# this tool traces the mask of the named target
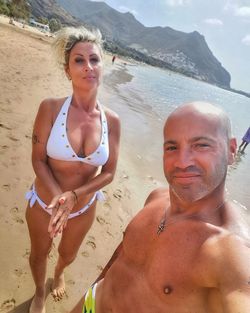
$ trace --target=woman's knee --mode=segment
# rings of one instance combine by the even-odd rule
[[[41,246],[38,248],[33,247],[35,246],[31,246],[30,258],[30,262],[34,262],[37,263],[39,262],[47,259],[51,250],[52,246],[52,242],[45,246]]]
[[[77,255],[77,252],[68,252],[64,251],[59,245],[58,252],[58,253],[60,257],[64,264],[68,265],[72,263],[75,259]]]
[[[49,253],[49,251],[46,253],[33,253],[31,252],[30,254],[29,261],[31,265],[39,264],[46,261],[48,257]]]

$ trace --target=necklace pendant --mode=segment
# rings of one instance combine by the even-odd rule
[[[157,234],[160,235],[161,231],[162,233],[165,228],[165,221],[164,221],[162,222],[158,225],[158,227]]]

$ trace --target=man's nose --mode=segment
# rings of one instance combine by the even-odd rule
[[[194,165],[194,157],[192,151],[189,147],[184,147],[186,148],[180,148],[177,155],[176,154],[175,166],[181,169],[184,169],[190,166]]]

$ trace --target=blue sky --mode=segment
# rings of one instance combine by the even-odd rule
[[[104,0],[108,5],[121,12],[130,12],[144,25],[149,27],[156,26],[168,26],[180,31],[191,32],[195,30],[204,35],[209,47],[215,56],[231,74],[231,87],[250,92],[250,0]]]

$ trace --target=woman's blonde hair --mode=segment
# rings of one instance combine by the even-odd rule
[[[69,62],[69,56],[72,49],[76,43],[81,42],[90,42],[94,44],[99,48],[101,56],[103,55],[102,42],[102,35],[99,29],[88,29],[82,26],[77,28],[73,27],[65,27],[58,31],[54,40],[52,47],[54,51],[56,59],[60,65],[67,67]]]

